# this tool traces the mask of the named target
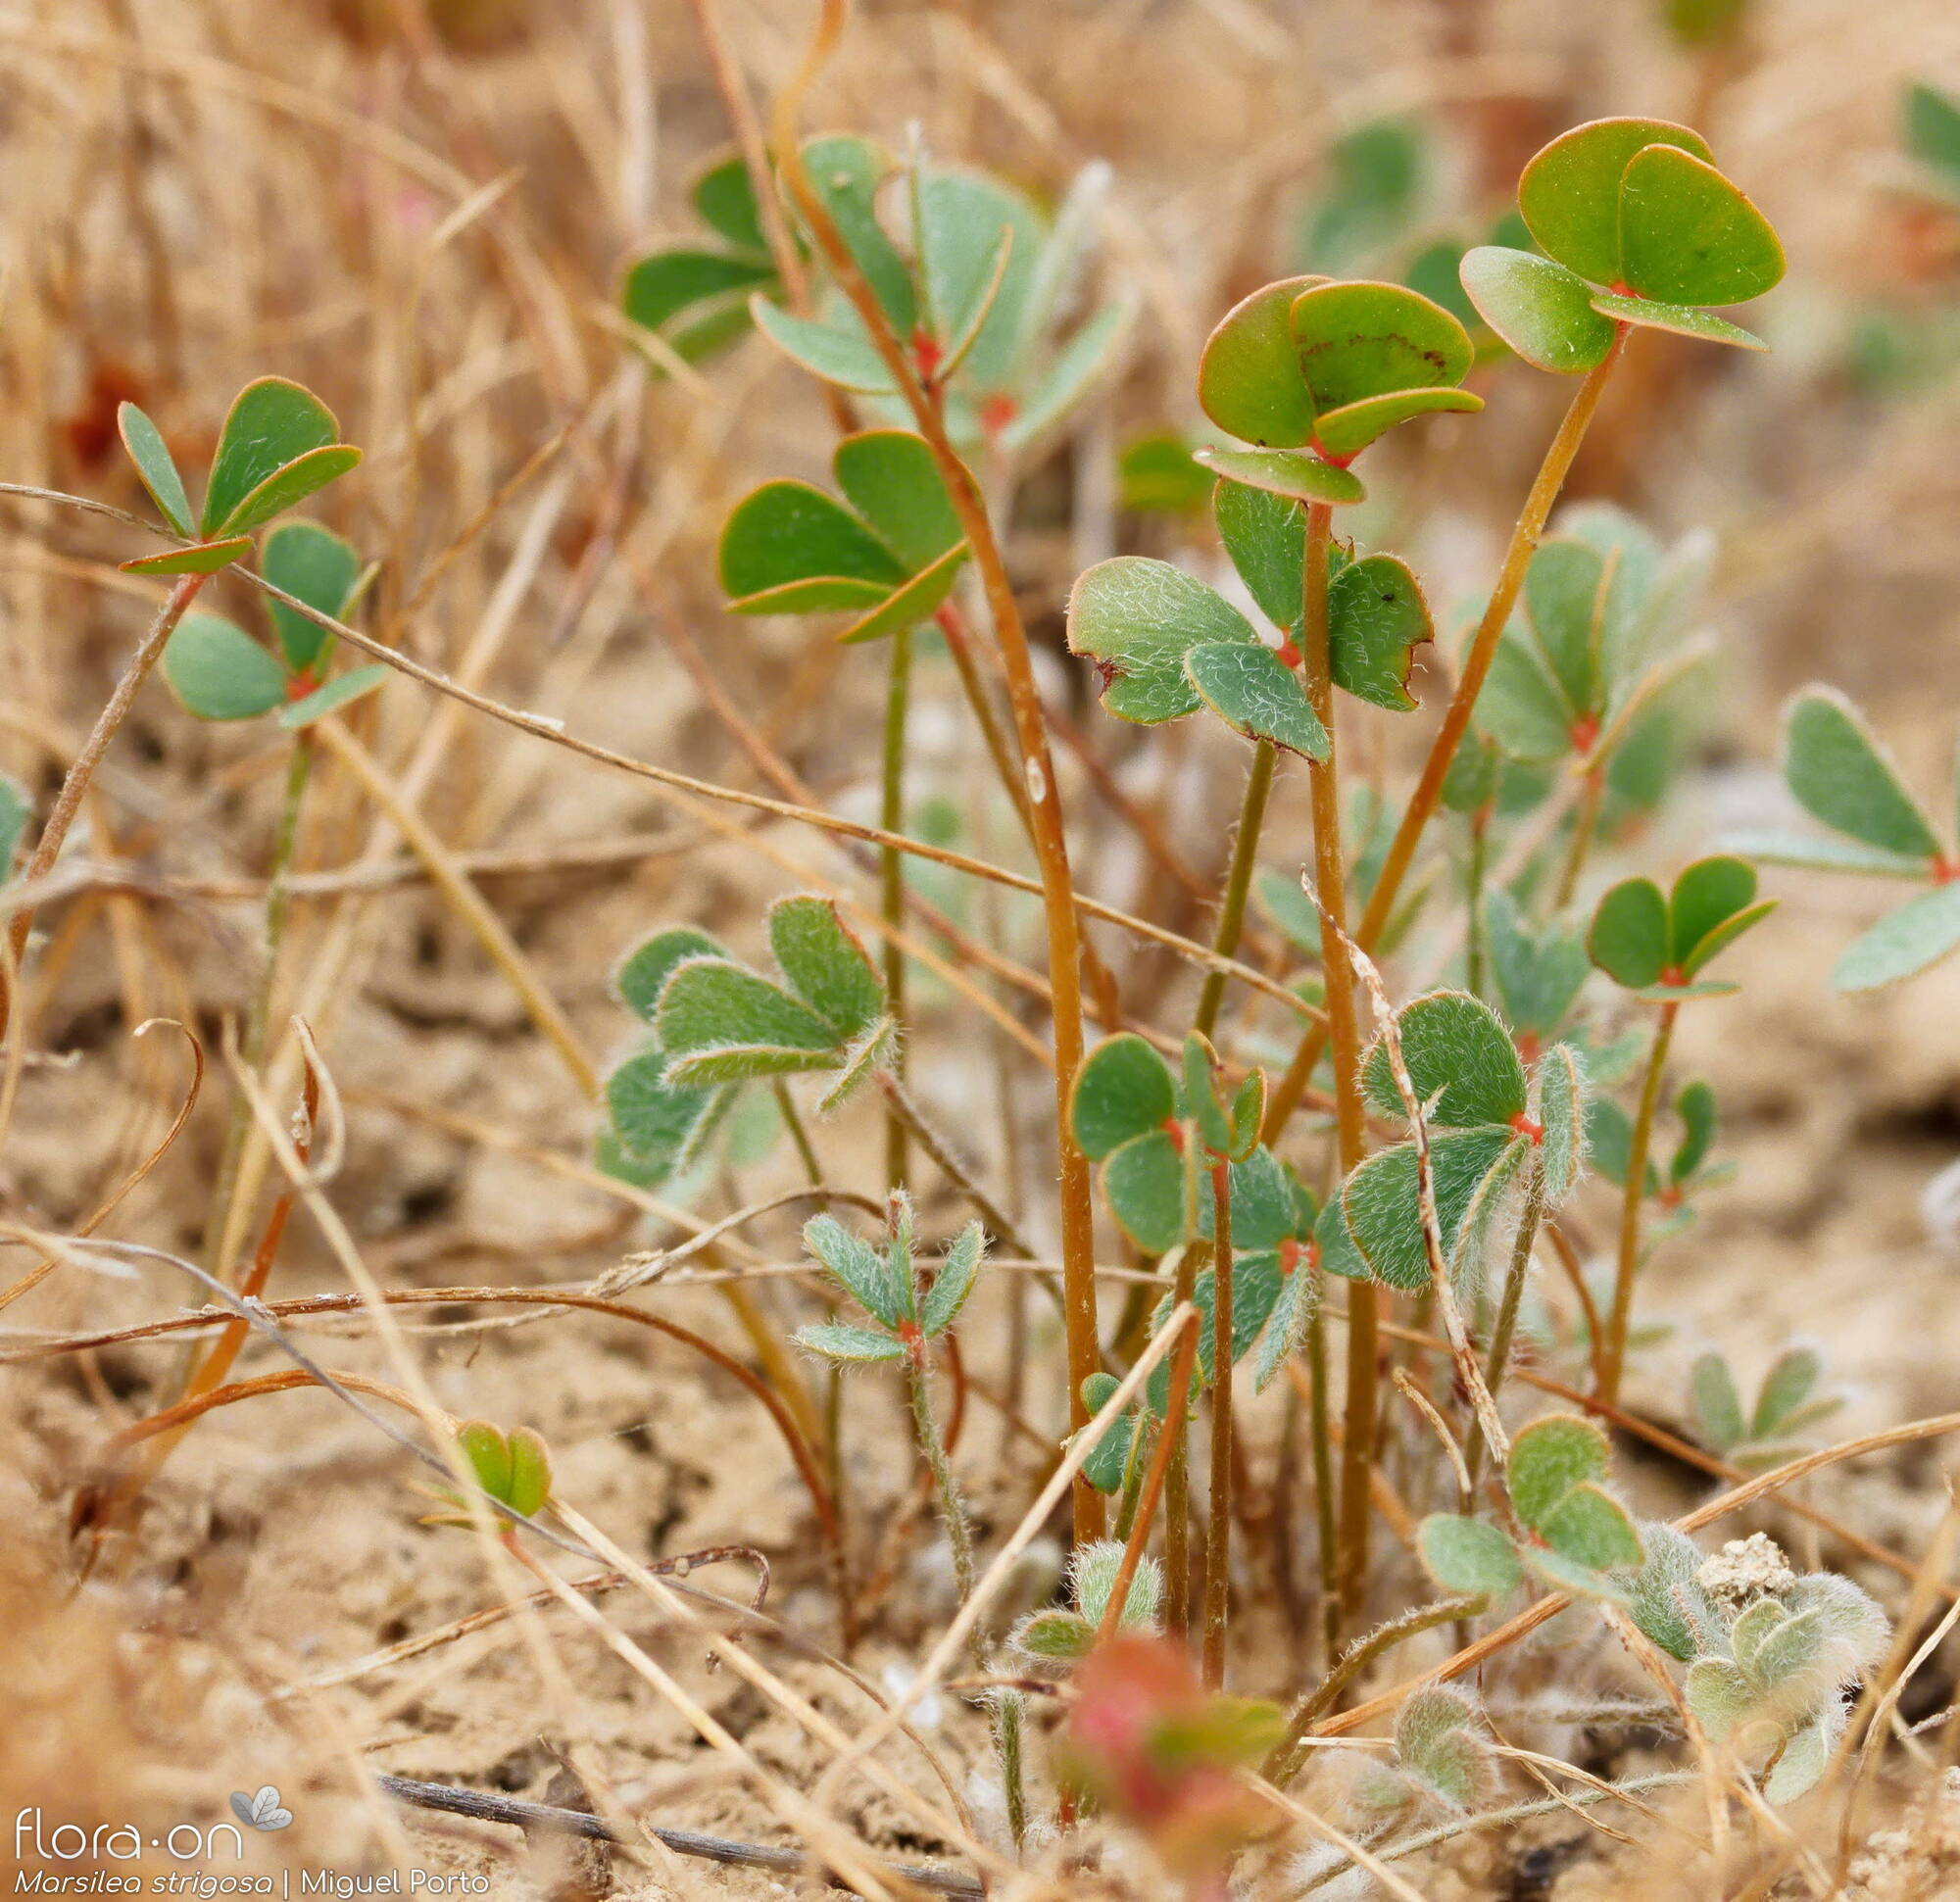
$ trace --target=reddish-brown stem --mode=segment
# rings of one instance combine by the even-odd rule
[[[30,888],[51,872],[97,767],[172,633],[210,576],[189,573],[177,579],[71,765],[33,853],[20,874],[20,882]],[[0,974],[0,1039],[6,1035],[20,972],[33,922],[34,906],[29,902],[15,912],[8,929],[9,955]]]
[[[1221,1159],[1211,1170],[1214,1204],[1214,1348],[1211,1398],[1211,1464],[1205,1597],[1201,1659],[1203,1683],[1217,1690],[1223,1685],[1229,1616],[1231,1532],[1234,1485],[1233,1342],[1233,1263],[1229,1166]]]
[[[1168,1425],[1187,1409],[1201,1319],[1195,1311],[1187,1320],[1170,1368],[1165,1431],[1159,1434],[1140,1490],[1138,1506],[1112,1588],[1098,1629],[1096,1643],[1107,1641],[1117,1628],[1164,1488],[1175,1438]]]
[[[1067,1099],[1084,1051],[1080,934],[1059,798],[1026,630],[981,491],[947,435],[940,413],[803,165],[795,133],[802,91],[836,42],[844,12],[836,0],[826,0],[816,36],[800,73],[778,98],[774,128],[777,163],[786,186],[840,289],[855,308],[930,451],[963,529],[993,618],[1025,775],[1047,927],[1055,1064],[1056,1145],[1071,1427],[1079,1431],[1089,1420],[1081,1387],[1100,1365],[1090,1175],[1069,1124]],[[1104,1521],[1102,1496],[1079,1477],[1072,1494],[1075,1540],[1085,1543],[1101,1536]]]
[[[1547,449],[1511,536],[1492,596],[1465,655],[1457,683],[1379,874],[1356,936],[1362,949],[1372,951],[1380,940],[1426,827],[1439,806],[1444,782],[1464,734],[1544,529],[1628,337],[1630,326],[1621,324],[1605,357],[1585,376]],[[1299,1102],[1326,1042],[1322,1028],[1309,1028],[1269,1101],[1265,1132],[1268,1142],[1282,1128]]]
[[[1346,897],[1330,649],[1328,571],[1332,511],[1326,504],[1310,504],[1307,511],[1303,578],[1304,603],[1300,645],[1302,685],[1327,736],[1327,756],[1309,767],[1316,887],[1321,914],[1321,949],[1334,1065],[1338,1167],[1344,1177],[1360,1163],[1367,1147],[1366,1115],[1360,1089],[1355,977],[1346,945]],[[1372,1284],[1356,1281],[1348,1292],[1348,1370],[1339,1529],[1338,1593],[1344,1618],[1358,1612],[1366,1585],[1370,1521],[1370,1478],[1377,1407],[1377,1292]]]

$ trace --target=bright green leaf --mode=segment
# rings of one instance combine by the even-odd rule
[[[891,1336],[867,1329],[841,1324],[813,1324],[799,1329],[794,1338],[800,1345],[823,1358],[845,1364],[865,1364],[898,1360],[905,1355],[905,1347]]]
[[[1790,791],[1807,811],[1833,829],[1880,851],[1914,859],[1935,859],[1940,851],[1939,840],[1925,813],[1904,787],[1889,757],[1851,703],[1833,689],[1811,686],[1794,698],[1786,714],[1784,771]]]
[[[969,552],[962,543],[937,560],[843,629],[837,637],[842,644],[861,644],[906,631],[931,617],[952,593]]]
[[[251,496],[299,460],[327,449],[337,443],[337,425],[331,413],[309,391],[285,378],[264,377],[249,384],[237,395],[222,426],[214,459],[201,520],[201,532],[208,539],[251,525],[236,519]]]
[[[1409,389],[1380,393],[1320,414],[1316,426],[1316,440],[1329,456],[1344,458],[1355,456],[1389,429],[1419,415],[1446,413],[1473,414],[1483,409],[1483,399],[1474,393],[1454,386]]]
[[[881,598],[906,579],[906,568],[855,514],[823,491],[799,481],[777,480],[762,485],[738,504],[725,524],[718,549],[719,579],[735,612],[754,612],[756,597],[767,595],[772,603],[764,611],[824,611]],[[794,602],[782,599],[795,589]]]
[[[248,536],[238,536],[216,541],[196,544],[155,556],[131,560],[119,564],[122,572],[149,575],[212,574],[252,552],[254,545]]]
[[[125,402],[118,408],[118,425],[121,438],[142,482],[167,523],[181,537],[192,537],[192,512],[180,472],[160,431],[150,417],[136,406]]]
[[[649,330],[660,331],[683,312],[713,298],[730,298],[778,281],[774,265],[765,259],[732,257],[718,252],[681,248],[653,253],[637,262],[628,272],[620,290],[620,307],[627,319]],[[746,321],[747,307],[739,306]]]
[[[171,635],[160,662],[167,681],[181,705],[198,718],[225,721],[257,717],[284,703],[288,677],[277,659],[235,624],[217,615],[194,613],[186,615]]]
[[[1693,306],[1725,306],[1748,301],[1772,289],[1785,273],[1784,253],[1773,229],[1750,201],[1709,163],[1670,145],[1652,145],[1640,152],[1625,169],[1620,193],[1622,279],[1642,297]]]
[[[760,256],[767,256],[767,240],[762,228],[755,187],[747,165],[741,153],[733,153],[701,169],[689,186],[689,200],[704,222],[738,249]]]
[[[1431,1514],[1420,1523],[1417,1534],[1418,1550],[1426,1569],[1439,1585],[1449,1591],[1494,1596],[1509,1591],[1523,1582],[1523,1572],[1511,1542],[1497,1527],[1469,1517],[1449,1514]]]
[[[1242,614],[1213,590],[1169,563],[1143,558],[1117,557],[1093,565],[1077,579],[1068,607],[1067,637],[1071,650],[1094,659],[1102,676],[1104,707],[1119,717],[1152,725],[1195,711],[1201,702],[1183,668],[1186,655],[1200,644],[1218,643],[1257,646],[1257,636]]]
[[[1519,181],[1518,206],[1534,239],[1548,256],[1593,284],[1610,285],[1622,278],[1620,240],[1620,187],[1629,165],[1638,153],[1657,143],[1675,146],[1706,162],[1712,157],[1704,141],[1689,128],[1663,121],[1633,118],[1607,118],[1577,126],[1547,144],[1527,165]]]
[[[1373,555],[1344,565],[1329,583],[1330,670],[1334,683],[1360,700],[1393,710],[1411,710],[1417,704],[1407,690],[1416,649],[1434,638],[1427,603],[1413,571],[1396,556]]]
[[[1126,1032],[1103,1040],[1089,1052],[1077,1074],[1070,1097],[1070,1124],[1077,1144],[1090,1160],[1102,1160],[1119,1146],[1145,1133],[1159,1130],[1177,1113],[1176,1086],[1169,1066],[1153,1047],[1138,1034]]]
[[[1194,646],[1185,657],[1185,672],[1192,688],[1216,716],[1247,738],[1270,741],[1285,750],[1318,760],[1327,757],[1330,739],[1306,698],[1298,672],[1287,666],[1276,653],[1260,645],[1231,644],[1210,643]]]
[[[931,450],[921,437],[899,429],[864,430],[842,440],[834,454],[833,464],[842,493],[906,573],[914,573],[940,559],[963,540],[963,532]]]
[[[767,932],[773,954],[795,996],[834,1030],[840,1041],[858,1037],[885,1011],[884,984],[861,944],[842,921],[834,901],[822,897],[801,896],[778,900],[767,910]]]
[[[1595,366],[1612,347],[1614,323],[1592,308],[1590,289],[1581,277],[1554,261],[1531,253],[1486,245],[1465,253],[1460,268],[1462,283],[1480,316],[1521,359],[1539,368],[1560,374],[1579,374]]]
[[[1230,311],[1209,335],[1200,361],[1198,398],[1208,418],[1239,440],[1264,448],[1298,448],[1312,441],[1316,407],[1303,380],[1289,319],[1294,301],[1302,291],[1326,280],[1306,275],[1281,280],[1252,293]]]
[[[1669,908],[1658,887],[1646,878],[1625,880],[1605,893],[1594,913],[1587,944],[1592,962],[1625,988],[1639,990],[1655,984],[1669,965]]]

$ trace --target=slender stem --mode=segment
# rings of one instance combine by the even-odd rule
[[[1587,772],[1574,816],[1572,837],[1553,903],[1555,911],[1561,911],[1573,902],[1595,834],[1606,786],[1605,767],[1600,763]]]
[[[1306,1329],[1305,1351],[1311,1384],[1309,1421],[1315,1487],[1315,1508],[1323,1627],[1330,1662],[1339,1638],[1337,1500],[1328,1390],[1329,1365],[1323,1305],[1317,1298]]]
[[[278,955],[290,907],[290,882],[306,791],[311,777],[315,749],[304,730],[294,739],[266,894],[262,959],[240,1046],[240,1058],[256,1075],[264,1052],[276,984]],[[233,1228],[231,1202],[237,1187],[239,1167],[252,1124],[251,1107],[242,1095],[234,1097],[207,1220],[205,1250],[207,1270],[220,1279],[228,1278],[225,1243]]]
[[[1189,1635],[1191,1617],[1189,1587],[1192,1565],[1188,1442],[1190,1406],[1188,1398],[1173,1381],[1163,1429],[1165,1477],[1164,1482],[1165,1518],[1164,1550],[1166,1578],[1165,1620],[1166,1629],[1181,1638]],[[1186,1239],[1173,1279],[1173,1306],[1192,1301],[1198,1270],[1196,1131],[1188,1122],[1182,1127],[1185,1152]]]
[[[1630,1324],[1634,1287],[1639,1265],[1642,1203],[1651,1136],[1679,1003],[1662,1004],[1630,1143],[1620,1228],[1616,1276],[1603,1357],[1597,1384],[1597,1396],[1609,1404],[1617,1401]]]
[[[1221,1161],[1211,1169],[1214,1204],[1214,1363],[1211,1395],[1211,1463],[1205,1596],[1201,1661],[1203,1682],[1209,1689],[1223,1686],[1229,1618],[1233,1473],[1233,1263],[1229,1166]]]
[[[1512,1341],[1537,1237],[1546,1204],[1543,1147],[1536,1150],[1522,1211],[1487,1356],[1485,1374],[1486,1386],[1494,1403],[1508,1368]],[[1468,1474],[1474,1488],[1488,1441],[1474,1414],[1467,1459]]]
[[[1309,767],[1316,878],[1321,919],[1322,959],[1335,1077],[1338,1168],[1344,1177],[1362,1162],[1366,1147],[1366,1123],[1359,1077],[1359,1045],[1354,973],[1346,946],[1346,876],[1341,828],[1340,788],[1330,660],[1328,571],[1332,511],[1326,504],[1308,506],[1303,567],[1302,680],[1308,699],[1328,737],[1326,757]],[[1378,1296],[1374,1284],[1356,1281],[1348,1300],[1348,1366],[1339,1532],[1338,1598],[1343,1618],[1357,1615],[1365,1591],[1371,1513],[1370,1486],[1377,1414]]]
[[[1024,1844],[1027,1828],[1027,1803],[1024,1773],[1024,1720],[1027,1700],[1021,1691],[1004,1688],[996,1690],[991,1696],[991,1724],[993,1738],[1003,1777],[1005,1813],[1010,1836],[1017,1850]]]
[[[777,1077],[772,1084],[772,1094],[809,1184],[814,1187],[822,1184],[825,1179],[807,1127],[802,1118],[786,1080]]]
[[[1033,836],[1025,781],[1016,763],[973,651],[973,638],[956,605],[949,601],[937,610],[934,618],[944,638],[956,674],[982,735],[988,756],[1032,844]]]
[[[1262,823],[1274,776],[1277,750],[1270,741],[1258,740],[1245,793],[1230,865],[1213,942],[1214,950],[1226,957],[1235,953],[1240,940]],[[1213,969],[1204,979],[1193,1027],[1207,1038],[1212,1036],[1224,994],[1227,974]]]
[[[965,535],[992,615],[1022,758],[1043,898],[1053,1002],[1056,1151],[1064,1291],[1070,1424],[1077,1431],[1090,1420],[1081,1389],[1100,1364],[1091,1181],[1087,1161],[1073,1138],[1068,1111],[1069,1095],[1084,1052],[1081,938],[1059,795],[1028,636],[983,495],[948,435],[938,409],[806,170],[798,147],[796,120],[802,94],[835,45],[844,19],[841,6],[826,3],[806,61],[776,100],[773,142],[781,176],[835,280],[858,316],[931,453]],[[1083,1544],[1101,1536],[1104,1522],[1102,1495],[1078,1476],[1072,1493],[1074,1540]]]
[[[880,826],[894,835],[904,830],[906,735],[910,680],[912,637],[908,629],[892,636],[889,680],[883,731]],[[906,961],[899,935],[905,923],[905,855],[893,845],[880,850],[881,913],[888,927],[882,950],[883,974],[890,1012],[896,1021],[904,1022]],[[905,1189],[908,1178],[907,1130],[898,1111],[888,1103],[884,1127],[887,1190]],[[905,1043],[901,1038],[891,1059],[897,1073],[903,1077],[906,1058]]]
[[[1159,1495],[1165,1495],[1177,1437],[1167,1430],[1159,1436],[1142,1486],[1140,1502],[1131,1523],[1125,1547],[1096,1637],[1099,1645],[1115,1633],[1150,1534]],[[1187,1408],[1200,1327],[1200,1317],[1194,1311],[1188,1316],[1172,1360],[1168,1379],[1166,1426]],[[1166,1526],[1166,1567],[1169,1571],[1169,1522]],[[1187,1296],[1180,1296],[1173,1305],[1180,1305]]]
[[[137,695],[178,624],[209,576],[191,573],[177,578],[70,767],[33,853],[18,878],[23,885],[31,886],[51,873],[96,769],[129,712]],[[19,977],[35,912],[30,902],[16,910],[8,930],[8,956],[0,961],[8,975],[0,975],[0,1040],[6,1035]]]
[[[1483,901],[1488,865],[1488,830],[1489,812],[1486,808],[1472,814],[1469,825],[1468,859],[1466,878],[1466,987],[1472,996],[1481,998],[1484,991],[1487,950]]]
[[[970,1595],[975,1582],[970,1528],[963,1501],[950,1467],[931,1399],[927,1348],[922,1338],[910,1346],[906,1362],[910,1400],[921,1453],[926,1460],[935,1487],[941,1520],[952,1554],[956,1588],[962,1605]]]
[[[1299,1773],[1308,1754],[1305,1744],[1317,1721],[1335,1706],[1342,1690],[1373,1661],[1404,1639],[1459,1618],[1482,1602],[1478,1598],[1457,1596],[1411,1609],[1390,1620],[1347,1648],[1316,1687],[1299,1700],[1290,1717],[1287,1734],[1267,1757],[1260,1773],[1267,1780],[1282,1787]]]
[[[1511,536],[1493,594],[1467,651],[1457,684],[1382,867],[1356,935],[1361,948],[1372,951],[1379,941],[1424,831],[1439,805],[1443,785],[1465,731],[1547,519],[1626,343],[1630,326],[1619,325],[1608,353],[1584,378],[1547,449]],[[1269,1141],[1297,1108],[1326,1041],[1324,1032],[1316,1026],[1304,1034],[1294,1060],[1270,1098],[1265,1130]]]

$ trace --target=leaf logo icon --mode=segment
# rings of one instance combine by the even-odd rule
[[[233,1791],[229,1798],[230,1808],[242,1823],[257,1830],[270,1832],[288,1828],[293,1820],[291,1811],[280,1806],[278,1787],[269,1784],[259,1788],[256,1794],[248,1796],[244,1791]]]

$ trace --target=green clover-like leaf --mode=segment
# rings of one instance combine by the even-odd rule
[[[842,921],[834,901],[815,895],[778,899],[767,910],[767,933],[773,956],[794,994],[845,1041],[860,1037],[883,1014],[887,1000],[883,981],[862,945]]]
[[[828,1214],[819,1214],[806,1223],[802,1236],[807,1250],[867,1313],[890,1330],[913,1318],[910,1278],[886,1250],[873,1246]]]
[[[667,980],[659,1000],[655,1027],[668,1057],[667,1080],[674,1084],[715,1084],[834,1067],[840,1040],[832,1024],[782,989],[729,960],[702,957],[682,962]]]
[[[1099,1162],[1123,1144],[1145,1134],[1157,1131],[1177,1113],[1176,1082],[1168,1065],[1152,1046],[1136,1033],[1122,1033],[1099,1043],[1085,1058],[1072,1087],[1069,1114],[1075,1141],[1086,1156]]]
[[[1878,988],[1926,970],[1960,948],[1960,882],[1949,882],[1915,898],[1869,928],[1844,952],[1834,969],[1832,983],[1838,991],[1856,992]]]
[[[1417,1543],[1422,1562],[1438,1585],[1449,1591],[1497,1596],[1514,1588],[1523,1582],[1523,1570],[1511,1541],[1496,1526],[1461,1515],[1432,1514],[1418,1526]]]
[[[257,717],[283,704],[287,694],[287,673],[277,658],[237,625],[218,615],[195,613],[185,615],[167,641],[161,664],[167,682],[184,708],[203,720],[229,721]]]
[[[1277,653],[1258,644],[1205,643],[1191,647],[1183,661],[1188,682],[1204,705],[1233,730],[1248,738],[1265,741],[1314,760],[1325,760],[1332,746],[1325,728],[1306,697],[1298,671],[1287,665]]]
[[[1554,1207],[1564,1203],[1574,1190],[1586,1152],[1586,1094],[1584,1069],[1570,1045],[1560,1044],[1548,1050],[1533,1070],[1545,1195]]]
[[[1542,149],[1526,166],[1519,183],[1518,206],[1535,241],[1549,257],[1592,283],[1610,286],[1623,280],[1620,222],[1622,181],[1630,164],[1640,153],[1656,144],[1672,145],[1709,164],[1713,158],[1703,139],[1687,127],[1657,120],[1625,117],[1597,120],[1568,130]]]
[[[933,1283],[920,1305],[920,1326],[929,1339],[944,1334],[957,1317],[974,1287],[985,1250],[985,1236],[979,1222],[969,1222],[955,1240],[941,1263]]]
[[[361,576],[361,561],[352,544],[319,524],[306,519],[280,523],[266,538],[260,561],[266,580],[327,616],[342,618]],[[269,610],[289,669],[297,674],[318,666],[331,635],[321,625],[277,600],[269,602]]]
[[[1187,1221],[1184,1156],[1179,1138],[1164,1128],[1132,1138],[1111,1151],[1102,1163],[1101,1184],[1105,1201],[1121,1229],[1141,1250],[1160,1255],[1185,1239]]]
[[[1236,438],[1263,448],[1300,448],[1312,442],[1317,405],[1301,376],[1290,319],[1295,298],[1327,279],[1302,275],[1282,280],[1256,290],[1227,313],[1210,334],[1200,359],[1198,398],[1208,418]]]
[[[1544,1536],[1548,1518],[1575,1487],[1604,1480],[1609,1466],[1609,1445],[1602,1430],[1578,1415],[1552,1414],[1528,1423],[1514,1439],[1506,1467],[1507,1487],[1518,1518],[1528,1527]]]
[[[1491,1007],[1466,993],[1443,990],[1415,1000],[1396,1015],[1403,1062],[1428,1124],[1438,1129],[1461,1129],[1483,1124],[1511,1125],[1527,1108],[1527,1075],[1511,1037]],[[1363,1081],[1370,1102],[1388,1114],[1406,1116],[1385,1038],[1374,1044],[1363,1062]]]
[[[1155,724],[1193,712],[1202,704],[1185,669],[1185,656],[1200,645],[1259,646],[1257,635],[1242,614],[1213,590],[1170,563],[1146,558],[1116,557],[1091,566],[1077,580],[1068,606],[1067,636],[1071,651],[1094,659],[1102,680],[1102,704],[1113,715],[1142,724]]]
[[[1330,1273],[1361,1276],[1409,1292],[1430,1285],[1431,1270],[1421,1212],[1418,1156],[1414,1143],[1403,1143],[1377,1152],[1357,1167],[1323,1210],[1314,1230],[1324,1269]],[[1440,1133],[1429,1143],[1435,1198],[1446,1264],[1453,1267],[1481,1235],[1498,1192],[1513,1177],[1531,1146],[1528,1139],[1506,1127],[1483,1126]]]
[[[1941,842],[1925,812],[1905,787],[1888,756],[1854,706],[1835,690],[1813,686],[1798,694],[1786,712],[1784,770],[1789,789],[1805,809],[1833,830],[1883,853],[1925,864],[1938,857]]]
[[[180,472],[160,431],[150,417],[136,406],[126,402],[118,407],[118,431],[142,482],[167,523],[181,537],[192,538],[192,511]]]
[[[1628,163],[1620,184],[1621,279],[1642,297],[1691,306],[1725,306],[1748,301],[1774,288],[1785,272],[1784,253],[1773,228],[1751,202],[1709,162],[1671,144],[1645,146]]]
[[[1460,269],[1462,285],[1483,320],[1523,360],[1539,368],[1560,374],[1578,374],[1596,366],[1611,349],[1615,333],[1613,320],[1593,308],[1591,289],[1578,274],[1552,260],[1532,253],[1493,245],[1477,247],[1463,254]]]
[[[266,521],[358,464],[362,452],[339,442],[337,424],[331,412],[313,393],[286,379],[267,376],[249,384],[236,398],[221,428],[209,478],[199,528],[206,541],[239,534]]]

